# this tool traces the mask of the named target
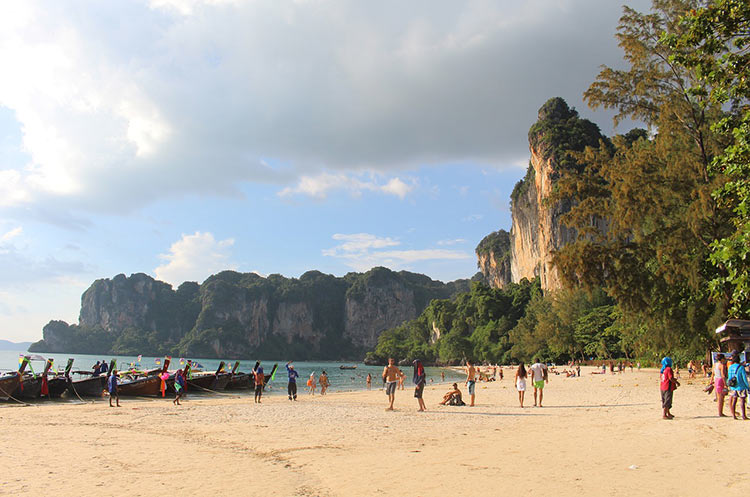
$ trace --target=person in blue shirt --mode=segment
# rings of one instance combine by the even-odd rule
[[[101,362],[100,371],[101,374],[104,374],[108,372],[108,366],[106,362],[107,361],[102,360]]]
[[[746,410],[746,403],[749,387],[747,377],[744,366],[740,363],[739,352],[733,352],[727,374],[727,382],[730,392],[730,406],[734,419],[738,419],[736,411],[737,400],[740,399],[741,407],[742,419],[747,421]]]
[[[288,376],[288,396],[290,401],[297,401],[297,387],[296,380],[299,376],[290,360],[286,365]]]
[[[96,377],[100,375],[101,371],[101,364],[98,360],[95,365],[92,367],[93,371],[93,376]]]
[[[110,407],[113,407],[112,402],[113,396],[116,400],[116,406],[120,407],[119,401],[118,380],[118,375],[117,370],[113,370],[108,379],[107,384],[107,388],[110,395],[109,401]]]

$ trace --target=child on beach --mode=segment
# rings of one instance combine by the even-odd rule
[[[523,408],[526,387],[526,383],[527,373],[523,363],[521,363],[518,368],[516,372],[515,379],[516,388],[518,392],[519,403],[521,408]]]
[[[731,363],[729,366],[727,374],[727,382],[730,392],[730,406],[734,420],[738,419],[736,411],[737,400],[740,398],[742,419],[747,421],[746,410],[746,403],[749,387],[747,377],[744,366],[740,362],[739,353],[735,351],[731,357]]]

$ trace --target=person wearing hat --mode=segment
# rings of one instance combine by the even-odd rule
[[[747,421],[746,410],[746,402],[749,388],[748,381],[744,366],[740,361],[739,353],[736,351],[731,354],[731,359],[727,374],[727,382],[730,392],[730,406],[734,420],[738,419],[736,411],[737,400],[740,399],[741,407],[742,419]]]
[[[288,376],[288,396],[290,401],[297,401],[297,387],[296,380],[299,376],[293,365],[290,360],[286,365]]]
[[[669,357],[664,357],[661,362],[662,363],[660,387],[663,412],[663,419],[670,420],[674,418],[670,411],[672,406],[673,396],[673,391],[680,385],[675,378],[673,370],[673,360]]]

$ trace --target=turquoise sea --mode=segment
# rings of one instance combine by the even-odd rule
[[[302,393],[309,374],[315,373],[316,379],[322,371],[326,371],[330,382],[329,391],[349,391],[366,389],[366,377],[369,372],[372,376],[372,388],[380,388],[382,384],[381,375],[383,370],[382,366],[368,366],[361,363],[323,362],[305,362],[292,363],[300,376],[297,381],[300,393]],[[69,357],[74,359],[73,370],[91,370],[96,361],[117,359],[117,369],[127,369],[130,363],[137,363],[137,356],[99,356],[80,354],[53,353],[47,354],[37,354],[20,351],[0,350],[0,371],[17,369],[19,354],[23,354],[54,359],[54,369],[63,370]],[[286,393],[287,376],[285,366],[287,359],[260,359],[265,372],[269,374],[274,364],[278,364],[278,371],[270,385],[270,393]],[[427,383],[441,381],[441,372],[445,374],[445,381],[461,381],[466,377],[446,368],[426,367]],[[204,370],[214,372],[218,367],[221,360],[186,357],[181,359],[190,359],[202,365]],[[163,361],[164,358],[142,356],[139,369],[150,369],[156,367],[156,359]],[[240,360],[240,371],[250,371],[257,359]],[[407,389],[412,383],[412,367],[401,367],[407,377],[406,383]],[[32,365],[37,372],[43,371],[44,360],[33,360]],[[170,369],[181,367],[179,357],[173,357]],[[341,365],[357,365],[355,370],[340,370]],[[226,359],[230,370],[236,359]]]

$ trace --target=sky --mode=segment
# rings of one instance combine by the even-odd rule
[[[198,281],[224,269],[298,277],[312,268],[339,276],[380,266],[423,273],[442,282],[471,277],[477,271],[474,247],[491,231],[510,228],[509,195],[529,161],[527,133],[542,103],[557,95],[612,134],[611,112],[588,109],[581,96],[603,65],[623,65],[614,35],[622,3],[606,0],[449,1],[217,0],[29,1],[4,3],[0,17],[0,300],[0,338],[17,341],[39,340],[43,326],[53,318],[77,323],[81,295],[95,279],[142,272],[174,285]],[[647,0],[633,0],[627,4],[645,12]]]

